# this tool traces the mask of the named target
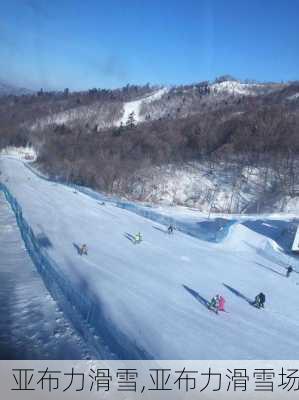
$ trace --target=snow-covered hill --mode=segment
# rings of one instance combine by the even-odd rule
[[[17,95],[31,94],[32,92],[32,91],[28,89],[22,88],[12,85],[0,81],[0,96],[10,95],[14,95],[19,96]]]
[[[299,197],[297,192],[291,196],[291,190],[283,192],[276,173],[269,168],[259,167],[241,167],[237,164],[220,162],[212,165],[207,162],[191,162],[180,164],[170,164],[138,171],[131,179],[130,188],[130,198],[145,202],[172,206],[179,205],[196,208],[198,211],[207,213],[211,211],[217,213],[272,213],[283,212],[294,214],[299,212]]]
[[[124,103],[123,106],[123,113],[122,117],[117,123],[117,125],[126,124],[131,113],[132,114],[133,112],[134,119],[136,123],[138,123],[145,120],[144,116],[140,114],[141,108],[143,106],[161,98],[168,90],[165,86],[152,94],[137,100]]]
[[[261,85],[254,85],[241,83],[237,81],[224,81],[224,82],[212,84],[211,87],[212,92],[216,94],[220,93],[224,93],[240,95],[251,95],[255,94],[255,90],[256,86],[261,87]]]
[[[119,207],[117,200],[103,202],[78,190],[42,179],[19,160],[0,157],[1,181],[7,189],[7,195],[19,216],[19,224],[31,255],[37,264],[42,266],[39,271],[44,280],[55,279],[65,297],[59,299],[62,311],[72,304],[74,314],[81,318],[105,348],[113,358],[208,359],[297,359],[299,355],[297,343],[299,339],[298,329],[299,321],[297,309],[298,279],[295,272],[288,280],[285,276],[285,268],[291,260],[285,252],[290,245],[287,231],[292,221],[262,218],[229,221],[224,218],[220,225],[216,220],[198,219],[198,224],[194,213],[192,230],[197,223],[202,239],[188,235],[189,221],[185,220],[185,233],[178,231],[173,235],[167,234],[163,215],[156,214],[156,222]],[[217,315],[207,309],[207,301],[218,292],[226,298],[226,313]],[[260,290],[266,294],[266,310],[258,310],[249,304]],[[143,242],[137,245],[132,242],[132,235],[140,231],[143,235]],[[77,250],[82,243],[88,244],[88,256],[80,256]],[[292,263],[299,270],[298,260],[293,258]],[[211,231],[215,233],[215,238],[211,239]],[[36,241],[42,235],[44,241]]]
[[[271,96],[272,93],[278,93],[283,89],[287,90],[290,86],[289,84],[263,83],[245,83],[233,80],[227,80],[216,83],[202,83],[186,86],[153,88],[148,92],[140,96],[137,91],[130,101],[124,102],[113,97],[102,100],[95,98],[86,105],[75,103],[69,108],[53,112],[43,117],[37,117],[34,121],[30,120],[25,126],[38,131],[45,129],[50,125],[66,125],[72,127],[89,127],[98,131],[112,127],[126,124],[131,113],[135,123],[157,120],[161,118],[183,118],[210,110],[214,110],[219,108],[237,103],[240,98],[251,96],[260,96],[267,95]]]
[[[228,94],[240,96],[249,96],[261,94],[270,93],[284,86],[280,84],[269,84],[255,83],[257,84],[249,83],[245,83],[238,81],[234,81],[229,80],[218,83],[210,85],[211,92],[215,94]]]
[[[148,104],[159,99],[167,92],[168,88],[162,88],[156,90],[152,93],[136,100],[122,103],[121,102],[113,101],[102,102],[96,101],[92,104],[81,106],[77,106],[67,110],[51,114],[46,117],[37,119],[34,123],[29,125],[31,129],[39,131],[50,125],[61,125],[63,124],[72,127],[81,126],[86,128],[86,125],[99,131],[99,130],[115,126],[125,125],[128,120],[129,115],[133,112],[135,122],[138,123],[144,121],[144,117],[140,112],[141,107],[145,104]]]
[[[84,127],[89,126],[96,130],[107,128],[115,125],[115,123],[119,118],[121,114],[121,104],[116,102],[105,104],[96,102],[90,105],[78,106],[65,111],[54,113],[46,117],[38,119],[32,124],[30,122],[30,128],[39,131],[50,125],[66,125],[71,127],[78,126]]]

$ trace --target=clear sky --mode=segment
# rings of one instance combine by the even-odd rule
[[[228,73],[242,79],[246,78],[270,81],[292,80],[299,79],[299,0],[0,0],[0,80],[28,87],[58,89],[62,88],[81,89],[92,87],[108,87],[113,88],[128,84],[141,84],[149,82],[153,84],[176,84],[212,80],[217,76]]]

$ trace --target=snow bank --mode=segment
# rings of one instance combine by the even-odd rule
[[[225,248],[238,249],[238,251],[248,251],[248,247],[254,248],[260,251],[270,251],[270,253],[274,254],[277,252],[283,252],[282,248],[275,242],[271,239],[250,229],[241,223],[236,223],[230,227],[229,232],[222,242],[222,244]]]
[[[268,240],[265,236],[259,234],[241,224],[235,224],[230,230],[229,234],[227,236],[223,241],[223,245],[227,248],[235,249],[238,248],[238,251],[244,250],[248,251],[248,246],[255,246],[258,248],[264,248]]]

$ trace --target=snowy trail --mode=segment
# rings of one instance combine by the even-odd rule
[[[2,157],[0,161],[3,182],[22,207],[23,215],[37,237],[42,234],[52,244],[43,250],[55,268],[58,280],[68,284],[62,287],[74,306],[74,313],[85,314],[92,330],[103,339],[109,350],[119,358],[192,359],[294,359],[299,358],[298,339],[299,312],[297,274],[286,280],[284,267],[286,256],[269,234],[273,221],[267,219],[267,226],[253,220],[247,227],[239,220],[231,226],[227,235],[218,243],[200,240],[180,232],[170,236],[165,233],[165,227],[112,204],[100,205],[98,199],[94,199],[69,187],[41,179],[19,161]],[[225,296],[227,313],[217,316],[207,310],[205,304],[216,292]],[[267,294],[266,309],[260,312],[248,303],[260,290]],[[135,246],[125,235],[143,232],[144,242]],[[88,257],[79,257],[74,245],[88,243]]]
[[[3,194],[0,193],[0,312],[0,359],[80,359],[91,358],[93,353],[89,353],[84,343],[65,318],[48,292],[27,253],[12,211],[9,205],[5,200]]]

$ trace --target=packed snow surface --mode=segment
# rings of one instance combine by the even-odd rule
[[[115,201],[100,202],[95,196],[90,196],[73,188],[42,179],[20,161],[2,157],[0,161],[1,180],[16,199],[22,209],[22,214],[36,236],[41,235],[51,244],[43,249],[55,266],[55,269],[82,298],[91,298],[93,306],[90,330],[95,327],[95,335],[103,336],[103,340],[114,356],[131,358],[127,349],[132,349],[132,358],[139,357],[162,359],[299,359],[299,330],[298,275],[294,272],[289,278],[285,278],[287,264],[291,261],[294,267],[299,271],[298,260],[287,255],[292,238],[288,241],[288,229],[291,223],[287,220],[275,220],[261,216],[248,219],[222,220],[198,218],[198,222],[192,216],[192,230],[198,228],[199,236],[188,234],[188,220],[181,219],[185,224],[185,231],[176,230],[173,235],[167,234],[165,215],[152,215],[149,207],[147,219],[122,207]],[[217,315],[207,309],[207,301],[218,292],[226,298],[226,312]],[[255,309],[250,303],[261,290],[266,294],[266,306],[264,310]],[[88,247],[88,256],[80,256],[77,249],[84,242]],[[143,240],[140,244],[133,244],[132,235],[142,232]],[[209,234],[215,231],[215,241]],[[74,306],[74,314],[79,311]],[[64,308],[63,300],[60,305]]]
[[[63,313],[59,308],[49,293],[25,249],[14,215],[9,205],[5,200],[3,194],[0,193],[0,276],[0,359],[79,359],[92,357],[84,343],[68,321],[64,317]]]

